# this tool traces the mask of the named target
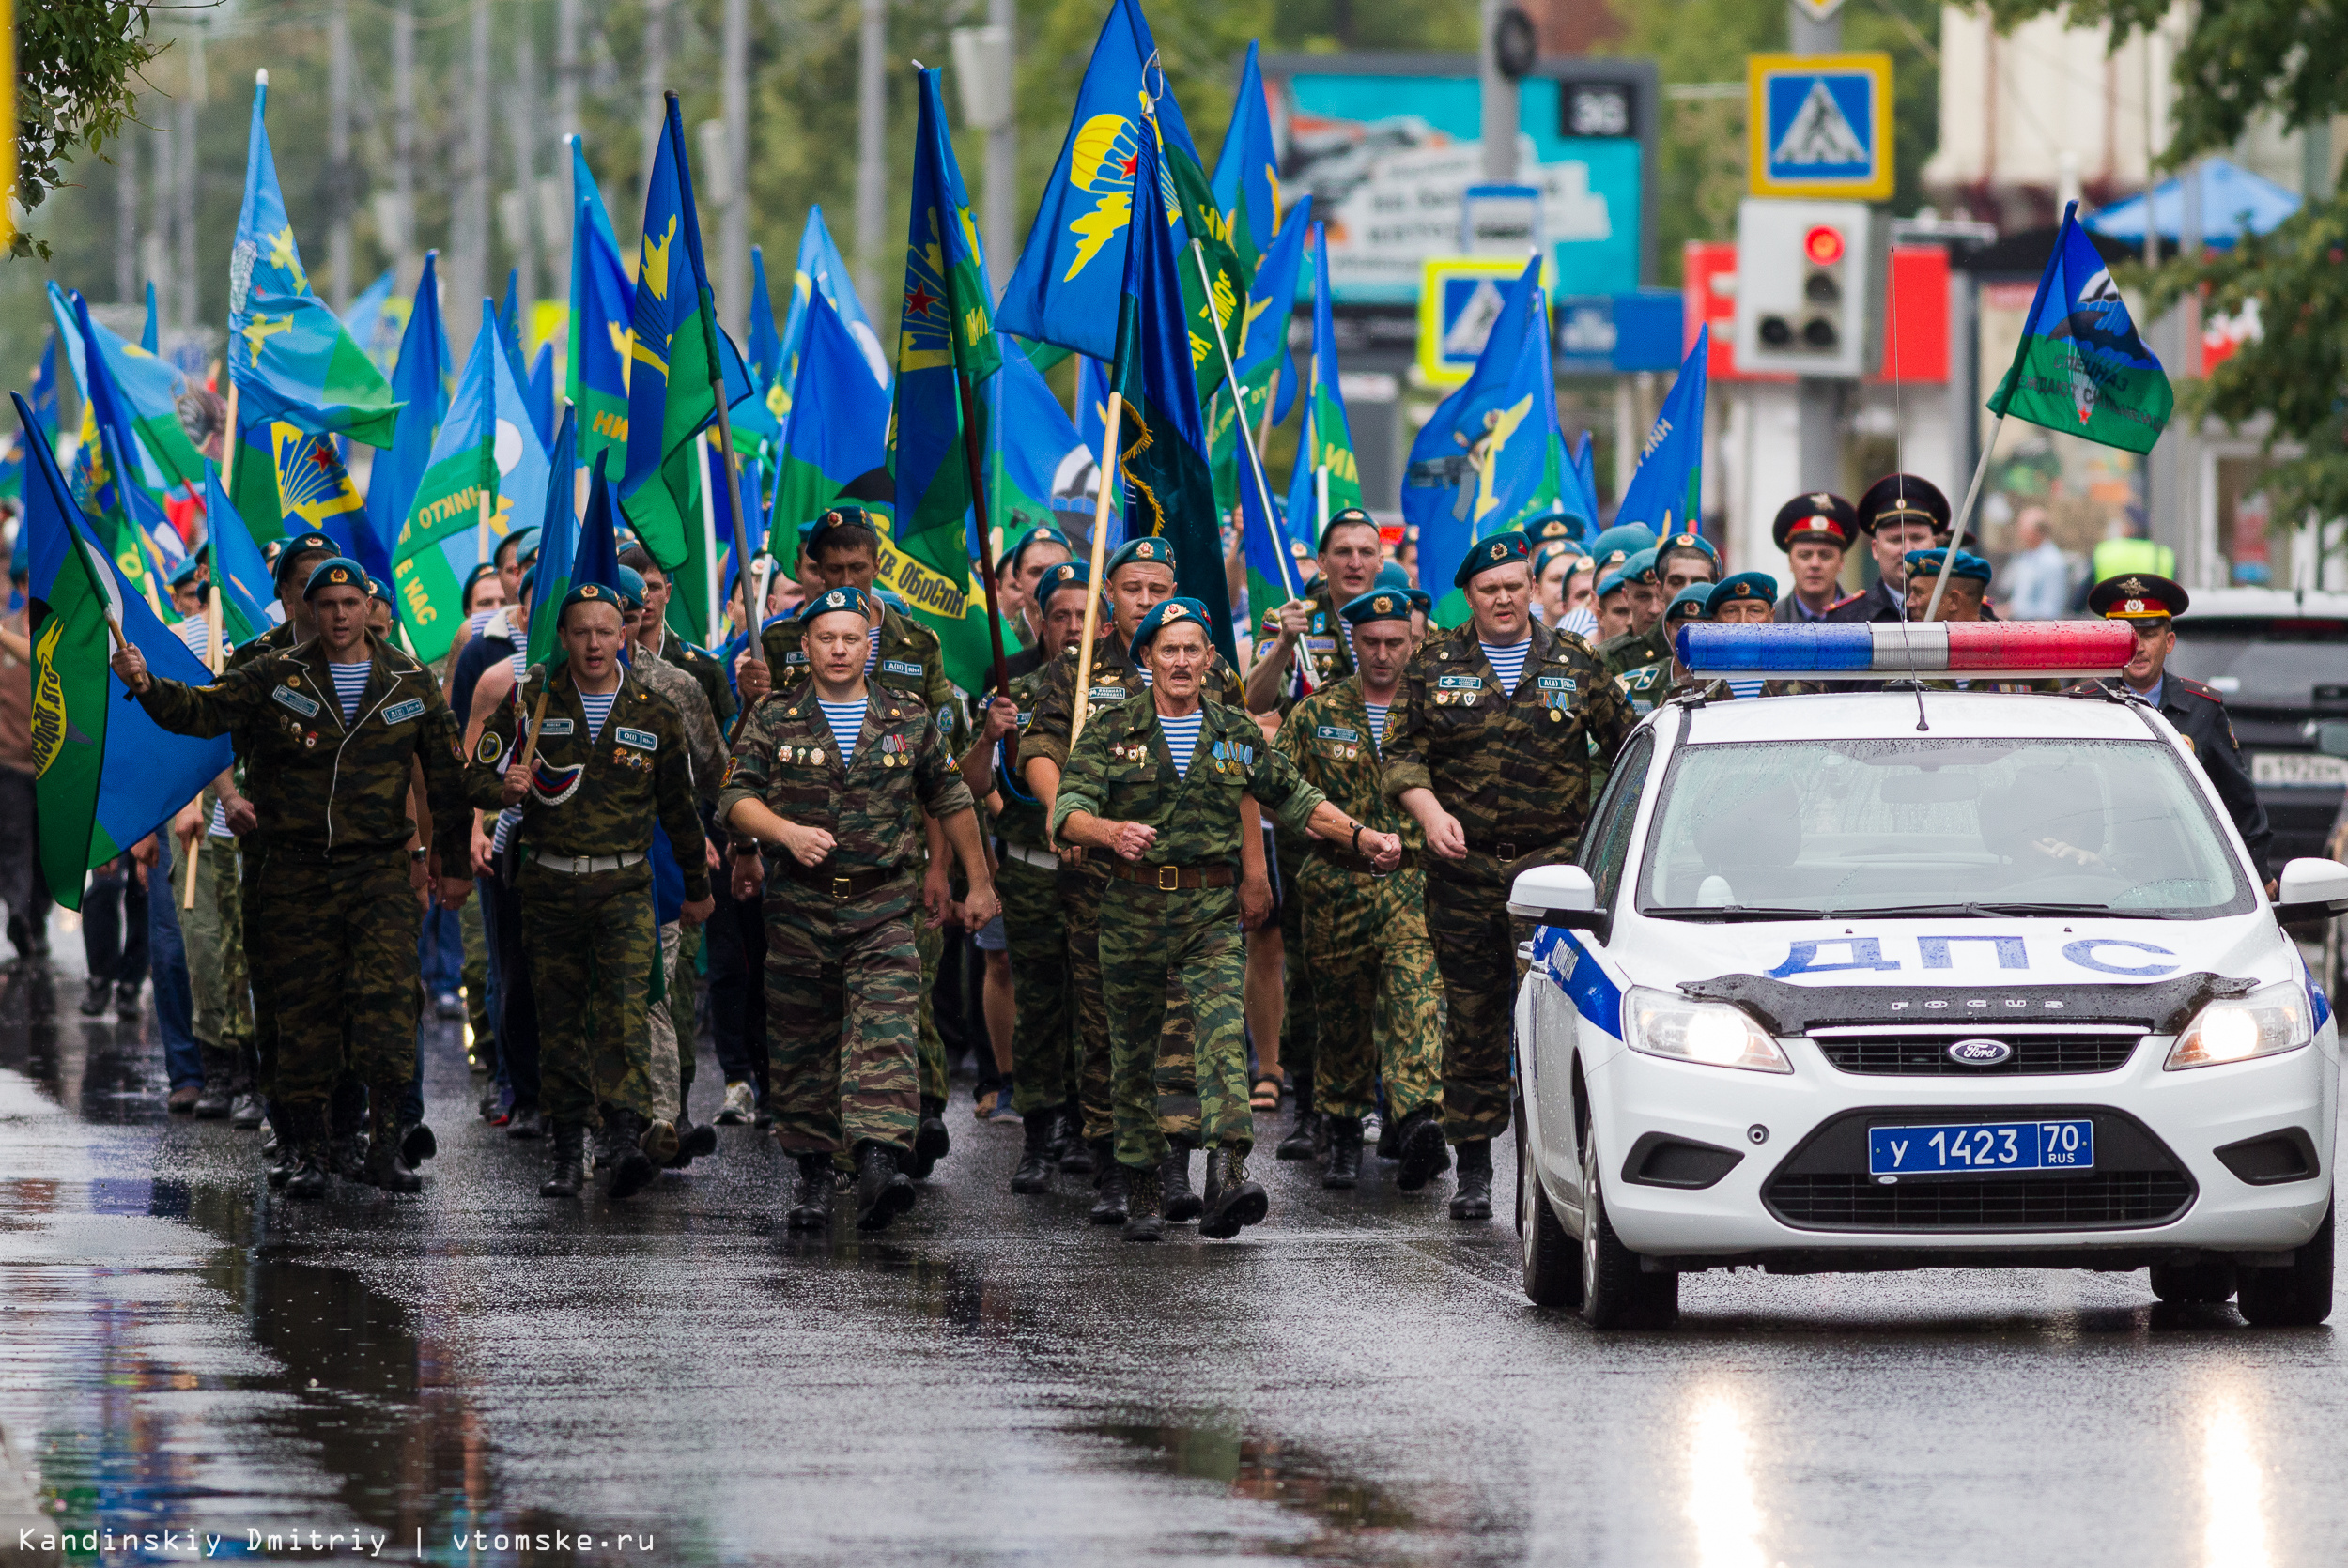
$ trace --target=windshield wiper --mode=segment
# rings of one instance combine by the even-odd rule
[[[1974,901],[1940,904],[1924,904],[1858,909],[1840,909],[1820,912],[1821,918],[1882,918],[1958,916],[1991,917],[2054,916],[2174,919],[2194,917],[2192,913],[2152,909],[2124,909],[2104,904],[2063,902],[2006,902]]]
[[[1642,908],[1641,915],[1651,917],[1713,923],[1734,923],[1793,920],[1814,920],[1827,917],[1830,913],[1812,908],[1777,908],[1755,906],[1726,905],[1722,906],[1669,906]]]

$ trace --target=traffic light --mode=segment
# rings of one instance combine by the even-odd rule
[[[1856,378],[1873,363],[1881,271],[1879,225],[1864,203],[1753,198],[1740,204],[1736,300],[1736,359],[1740,371]]]

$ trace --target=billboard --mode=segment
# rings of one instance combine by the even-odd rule
[[[1356,54],[1272,56],[1263,64],[1281,144],[1281,200],[1312,192],[1315,216],[1327,223],[1332,289],[1339,304],[1415,306],[1426,260],[1460,253],[1463,193],[1485,183],[1480,137],[1481,95],[1473,56]],[[1560,294],[1598,295],[1636,290],[1652,271],[1651,168],[1657,77],[1651,61],[1547,61],[1519,83],[1518,180],[1540,192],[1540,222]]]

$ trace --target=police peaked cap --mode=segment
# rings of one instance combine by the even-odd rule
[[[305,554],[320,552],[348,561],[349,558],[343,556],[341,544],[332,536],[321,531],[310,530],[284,541],[272,570],[281,583],[296,560]]]
[[[369,592],[370,579],[359,562],[347,557],[336,555],[319,563],[306,578],[302,593],[305,602],[325,587],[348,586],[358,588],[363,594]],[[299,540],[288,546],[286,559],[290,559],[301,547]]]
[[[1947,572],[1950,576],[1974,578],[1985,585],[1992,581],[1993,570],[1990,562],[1979,556],[1959,549]],[[1947,549],[1937,547],[1907,552],[1904,561],[1907,573],[1912,578],[1919,574],[1937,576],[1940,574],[1943,558],[1951,553]]]
[[[1708,600],[1715,585],[1707,583],[1691,583],[1677,592],[1665,607],[1663,619],[1668,623],[1683,619],[1706,619],[1709,613]]]
[[[2093,613],[2110,619],[2141,620],[2171,618],[2182,614],[2189,607],[2189,595],[2181,585],[2165,576],[2144,573],[2127,573],[2098,583],[2088,595],[2087,607]]]
[[[1949,528],[1953,515],[1947,497],[1932,483],[1912,474],[1895,473],[1877,480],[1862,496],[1855,508],[1858,526],[1871,535],[1886,521],[1926,521],[1937,530]]]
[[[1130,645],[1129,657],[1137,665],[1141,662],[1143,652],[1168,624],[1197,623],[1204,635],[1212,636],[1206,606],[1198,599],[1177,596],[1162,601],[1151,609],[1139,624]]]
[[[1109,556],[1104,568],[1104,580],[1113,579],[1116,574],[1123,565],[1136,562],[1162,566],[1171,572],[1178,569],[1175,555],[1168,541],[1159,536],[1150,535],[1129,540]]]
[[[1781,507],[1772,525],[1772,537],[1780,550],[1789,552],[1792,543],[1806,540],[1830,544],[1846,551],[1859,531],[1856,511],[1848,500],[1833,493],[1821,491],[1797,496]]]
[[[1715,585],[1691,585],[1691,587],[1707,587],[1707,616],[1715,618],[1724,606],[1738,601],[1753,600],[1774,607],[1780,594],[1776,579],[1769,574],[1748,572],[1736,574]]]
[[[856,612],[870,622],[874,600],[867,592],[850,584],[826,590],[808,600],[800,610],[798,618],[802,623],[810,624],[821,615],[838,612]]]
[[[1038,612],[1048,614],[1049,600],[1056,592],[1065,589],[1082,589],[1089,586],[1089,576],[1086,564],[1074,559],[1049,566],[1039,577],[1031,592]]]
[[[1408,591],[1389,588],[1375,588],[1348,601],[1338,611],[1346,622],[1358,626],[1376,621],[1392,620],[1408,623],[1413,607]]]
[[[1475,576],[1509,564],[1526,562],[1529,555],[1528,542],[1522,531],[1511,530],[1491,536],[1477,542],[1467,551],[1455,573],[1455,587],[1464,588]]]

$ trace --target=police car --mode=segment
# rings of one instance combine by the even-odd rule
[[[1589,822],[1579,864],[1526,869],[1511,885],[1509,912],[1536,923],[1514,1013],[1520,1062],[1518,1220],[1526,1295],[1602,1327],[1663,1326],[1676,1318],[1680,1272],[1742,1265],[1790,1273],[1952,1267],[2145,1268],[2164,1300],[2237,1301],[2253,1324],[2313,1324],[2331,1310],[2339,1036],[2329,1003],[2284,928],[2348,911],[2348,866],[2292,860],[2271,904],[2216,793],[2159,714],[2124,698],[1907,686],[1833,694],[1667,703],[1634,730]],[[2117,672],[2131,642],[2124,625],[2046,624],[1691,626],[1678,635],[1682,660],[1699,674],[1981,683]]]

